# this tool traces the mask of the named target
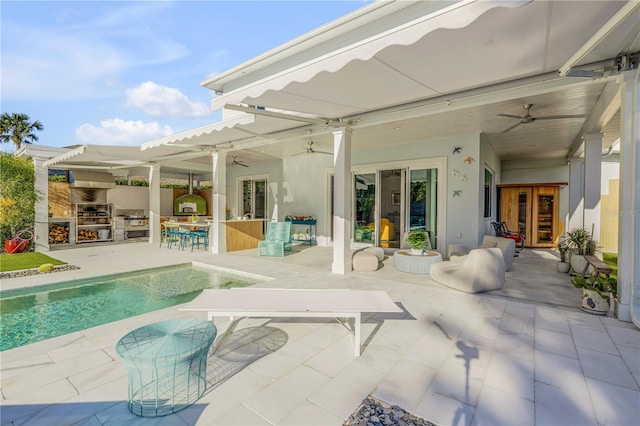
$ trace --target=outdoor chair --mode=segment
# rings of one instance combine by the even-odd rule
[[[471,250],[469,254],[460,258],[459,260],[445,261],[432,264],[430,268],[430,276],[434,281],[451,288],[468,293],[477,293],[500,289],[502,288],[505,282],[505,269],[504,260],[502,252],[498,247]]]
[[[482,245],[478,248],[484,248],[497,247],[502,251],[505,265],[505,271],[510,271],[512,267],[513,258],[518,256],[515,251],[515,241],[511,239],[500,237],[485,235],[482,241]]]
[[[202,243],[206,252],[208,245],[208,234],[205,230],[197,229],[192,229],[186,232],[185,240],[182,245],[183,250],[186,246],[186,238],[189,238],[191,245],[191,250],[193,253],[194,246],[200,249],[200,244]]]
[[[258,243],[258,254],[261,256],[284,256],[285,252],[292,251],[292,223],[287,221],[288,222],[268,222],[265,236],[265,240]]]
[[[523,234],[518,232],[509,231],[507,227],[506,222],[502,221],[503,222],[492,222],[495,232],[497,237],[507,238],[513,240],[516,246],[520,250],[524,249],[525,238]]]
[[[171,249],[171,248],[175,243],[179,249],[184,248],[185,240],[185,233],[181,232],[179,228],[177,227],[166,225],[166,223],[161,223],[162,228],[160,242],[160,247],[162,247],[163,242],[166,242],[167,248]]]

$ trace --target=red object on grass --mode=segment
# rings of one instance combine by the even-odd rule
[[[29,240],[25,240],[20,238],[9,239],[5,240],[5,251],[7,254],[22,253],[28,246]]]

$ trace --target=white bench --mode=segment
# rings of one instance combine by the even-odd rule
[[[238,321],[244,317],[310,317],[335,318],[348,329],[353,336],[354,356],[360,356],[361,324],[361,314],[369,312],[404,312],[393,301],[385,291],[371,290],[327,289],[289,289],[267,288],[234,288],[232,289],[206,289],[192,301],[178,309],[182,311],[203,311],[208,313],[208,319],[212,321],[215,316],[227,316],[231,318],[231,323],[225,332],[215,344],[214,352],[234,329]],[[353,319],[353,325],[347,324],[347,319]]]

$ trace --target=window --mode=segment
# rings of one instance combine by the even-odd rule
[[[485,168],[484,175],[484,218],[491,218],[492,214],[491,204],[492,198],[493,177],[493,173],[487,168]]]
[[[248,217],[252,219],[265,219],[267,212],[266,198],[267,182],[267,178],[261,179],[241,179],[240,184],[241,190],[239,191],[240,197],[240,211],[243,217]]]

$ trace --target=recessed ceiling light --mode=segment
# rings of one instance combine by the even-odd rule
[[[536,145],[534,144],[529,144],[526,146],[531,147],[536,147]]]
[[[399,130],[402,128],[398,127],[394,127],[394,130],[398,131]]]

